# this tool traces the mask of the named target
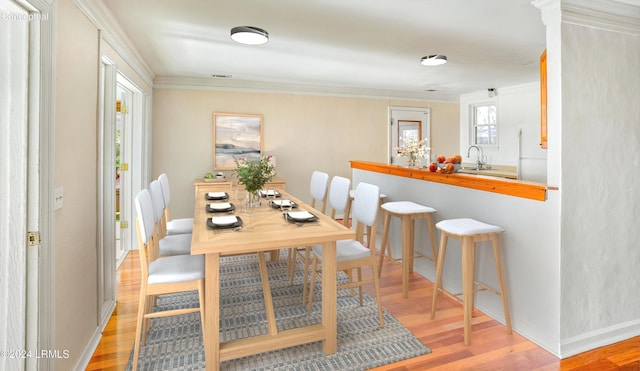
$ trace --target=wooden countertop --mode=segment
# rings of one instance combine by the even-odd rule
[[[425,169],[414,169],[393,165],[362,161],[350,161],[352,169],[358,169],[385,174],[429,181],[501,194],[541,201],[546,201],[547,186],[544,184],[482,175],[458,173],[448,174],[432,173]]]

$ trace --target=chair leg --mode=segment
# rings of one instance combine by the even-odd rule
[[[384,318],[382,308],[379,279],[374,273],[373,275],[374,285],[375,289],[377,306],[378,306],[378,310],[380,325],[382,327],[384,327]],[[375,266],[372,265],[371,268],[372,268],[372,272],[375,272]],[[375,260],[374,258],[373,264],[375,264]]]
[[[494,256],[500,287],[500,291],[503,305],[503,309],[505,318],[505,324],[508,334],[512,334],[512,329],[507,297],[506,288],[506,280],[505,282],[501,252],[499,238],[497,234],[493,234],[491,237],[492,244],[493,246]]]
[[[305,247],[304,264],[303,290],[303,297],[302,302],[304,306],[305,301],[306,303],[307,297],[308,288],[309,276],[310,257],[311,253],[311,247]]]
[[[206,338],[204,331],[205,329],[205,284],[204,279],[198,281],[198,295],[199,299],[200,311],[201,324],[203,336],[203,343],[204,349],[207,349]]]
[[[289,285],[291,286],[293,283],[293,278],[295,269],[296,257],[296,248],[289,248],[288,253],[287,277],[289,278]]]
[[[436,275],[434,285],[434,289],[432,301],[431,315],[431,319],[435,318],[438,291],[442,288],[442,274],[444,262],[446,248],[447,242],[447,236],[445,232],[441,232],[440,246],[438,256],[436,267]]]
[[[472,262],[473,258],[474,243],[472,237],[462,237],[462,281],[463,301],[464,323],[464,344],[468,346],[470,345],[471,335],[471,322],[473,307],[473,290],[474,282]]]
[[[318,259],[314,255],[312,259],[312,268],[310,274],[311,274],[311,278],[309,292],[307,314],[311,314],[313,296],[314,292],[315,280],[315,278],[317,270],[317,263]]]
[[[410,248],[408,257],[409,261],[409,272],[412,273],[414,272],[415,250],[415,226],[416,220],[411,217],[406,220],[409,224],[410,228],[410,243],[409,248]]]
[[[389,223],[390,225],[390,214],[384,211],[383,226],[383,234],[381,243],[379,261],[377,269],[377,274],[379,278],[381,276],[381,272],[385,251],[388,247]]]
[[[431,214],[427,214],[425,220],[427,224],[427,227],[429,235],[430,245],[431,245],[433,262],[436,263],[437,259],[436,234],[434,220],[433,222],[433,217]]]
[[[153,295],[155,296],[147,296],[146,301],[145,315],[152,312],[155,305],[157,301],[158,295]],[[151,319],[149,318],[144,318],[143,316],[143,321],[142,340],[141,344],[146,346],[146,336],[149,330],[150,326]]]
[[[132,363],[132,371],[137,370],[137,367],[141,342],[142,333],[144,317],[146,311],[147,305],[147,298],[145,292],[141,291],[139,300],[138,313],[136,327],[136,337],[134,343],[134,351]]]
[[[351,283],[353,282],[353,273],[352,269],[342,271],[347,275],[350,284]],[[353,297],[354,295],[354,289],[352,285],[349,289],[350,293],[350,296]]]
[[[363,291],[362,284],[361,284],[358,286],[359,290],[359,296],[360,306],[363,306]],[[363,268],[359,267],[357,269],[357,274],[358,282],[362,282],[362,269]]]

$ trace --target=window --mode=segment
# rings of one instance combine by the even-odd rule
[[[471,105],[471,144],[486,146],[497,146],[497,142],[498,138],[497,133],[497,107],[495,103],[484,103],[480,104]]]

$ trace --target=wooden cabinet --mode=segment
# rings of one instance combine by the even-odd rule
[[[540,115],[541,113],[540,121],[540,147],[547,150],[547,65],[546,48],[540,57],[540,95],[541,99],[540,106],[541,104]]]

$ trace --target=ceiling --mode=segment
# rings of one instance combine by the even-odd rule
[[[376,0],[219,0],[215,1],[197,0],[107,0],[103,2],[155,75],[155,84],[188,84],[264,90],[303,90],[331,93],[402,98],[450,99],[461,94],[537,81],[539,57],[545,47],[545,30],[539,9],[531,5],[531,0]],[[268,30],[270,37],[269,43],[258,46],[242,45],[230,40],[230,29],[236,26],[254,26]],[[421,66],[420,58],[432,54],[445,54],[448,58],[448,64],[434,67]],[[216,78],[211,75],[231,75],[231,78]]]

